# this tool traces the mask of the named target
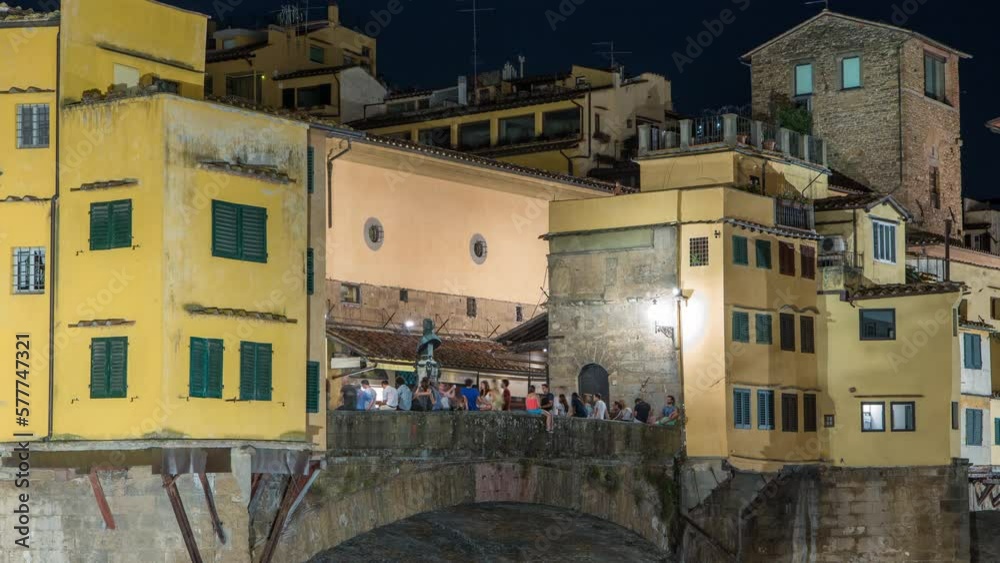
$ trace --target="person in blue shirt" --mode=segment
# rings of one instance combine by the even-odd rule
[[[374,408],[376,396],[374,389],[372,389],[368,380],[362,380],[361,385],[361,389],[359,389],[357,395],[356,410],[362,411],[366,411]]]
[[[413,395],[410,388],[402,377],[397,377],[395,381],[397,387],[398,401],[398,410],[405,411],[410,411],[412,406],[412,401]]]
[[[465,379],[465,386],[461,391],[466,403],[466,409],[470,411],[479,411],[478,401],[480,394],[479,389],[474,386],[472,379]]]

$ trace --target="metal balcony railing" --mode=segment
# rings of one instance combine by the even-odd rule
[[[840,268],[858,270],[863,269],[863,254],[860,253],[856,254],[850,250],[831,253],[827,252],[821,253],[818,257],[818,264],[820,269],[831,268]]]
[[[814,209],[811,204],[781,199],[774,199],[775,211],[775,223],[779,225],[801,229],[810,230],[814,230]]]
[[[720,143],[725,141],[723,116],[714,116],[712,117],[703,117],[692,120],[691,139],[691,145],[697,145],[715,143]]]

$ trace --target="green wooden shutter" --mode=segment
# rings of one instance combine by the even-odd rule
[[[306,408],[308,413],[319,413],[320,384],[320,362],[308,362],[307,367],[307,383]]]
[[[109,349],[108,376],[108,397],[114,397],[123,398],[127,396],[127,355],[128,343],[127,338],[111,338]]]
[[[758,390],[758,428],[765,430],[774,430],[773,400],[773,391],[765,390]]]
[[[746,237],[733,235],[732,239],[733,243],[733,263],[737,265],[749,265],[748,246],[748,241]]]
[[[120,248],[131,247],[132,243],[132,200],[120,200],[109,203],[111,216],[110,240],[109,244],[110,248]]]
[[[267,238],[266,234],[267,212],[265,208],[249,206],[240,206],[240,220],[241,258],[248,261],[267,263]]]
[[[772,267],[771,263],[772,257],[770,241],[762,240],[755,241],[756,255],[756,264],[758,268],[769,269]]]
[[[257,344],[256,351],[255,392],[255,400],[270,401],[272,396],[272,348],[270,344]]]
[[[756,342],[759,344],[772,344],[772,318],[770,314],[756,314]]]
[[[255,370],[256,344],[248,342],[241,342],[240,351],[240,401],[246,401],[253,400],[255,395],[254,391],[255,387]]]
[[[975,445],[974,436],[975,438],[975,426],[973,410],[971,409],[966,409],[965,413],[966,423],[965,427],[966,433],[966,445]]]
[[[1000,418],[994,418],[994,445],[1000,445]]]
[[[206,397],[206,384],[208,368],[207,363],[207,358],[208,342],[204,339],[191,337],[190,342],[189,394],[192,397]]]
[[[750,414],[750,390],[746,389],[734,389],[734,427],[738,429],[751,429]]]
[[[213,256],[235,259],[239,259],[239,227],[238,223],[239,213],[236,205],[221,201],[213,200],[212,205],[212,250]]]
[[[310,247],[307,252],[307,292],[310,295],[314,294],[315,285],[314,278],[314,250]]]
[[[314,168],[314,147],[308,147],[307,158],[307,164],[308,168],[307,175],[307,179],[308,193],[314,193],[314,183],[315,179]]]
[[[110,234],[111,230],[110,219],[110,206],[105,203],[92,203],[90,209],[90,250],[104,250],[110,248]]]
[[[91,348],[91,365],[90,398],[108,398],[107,376],[108,354],[108,343],[106,339],[92,339]]]
[[[215,339],[207,341],[208,348],[207,373],[205,396],[209,398],[222,398],[223,382],[223,359],[224,345],[222,340]]]
[[[733,312],[733,320],[732,337],[735,342],[749,342],[749,314],[745,312]]]

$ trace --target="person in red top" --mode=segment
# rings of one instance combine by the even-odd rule
[[[531,385],[528,389],[528,394],[525,401],[525,407],[527,412],[534,415],[543,414],[546,419],[546,431],[550,433],[553,431],[553,417],[552,413],[541,408],[540,399],[536,392],[535,386]]]
[[[503,404],[502,411],[511,411],[511,394],[509,390],[509,380],[503,379],[501,382],[503,390],[502,394],[503,398]]]

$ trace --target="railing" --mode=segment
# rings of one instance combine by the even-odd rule
[[[803,159],[801,136],[793,133],[788,135],[788,147],[787,152],[793,157]]]
[[[776,125],[769,123],[761,123],[761,137],[762,147],[764,150],[768,150],[781,152],[784,149],[781,141],[780,129]]]
[[[712,117],[703,117],[692,120],[691,139],[691,145],[697,145],[723,142],[725,138],[724,131],[724,121],[722,116],[714,116]]]
[[[808,146],[809,150],[808,155],[808,160],[813,163],[823,165],[825,164],[825,142],[823,139],[813,136],[808,137]]]
[[[818,264],[820,269],[831,268],[840,268],[858,270],[863,269],[863,254],[860,253],[856,254],[852,251],[846,251],[830,253],[829,252],[823,253],[818,256]]]
[[[914,269],[917,273],[926,274],[932,276],[939,281],[944,280],[945,274],[945,261],[941,258],[936,258],[924,256],[907,256],[906,267]]]
[[[737,143],[747,145],[755,145],[759,142],[754,137],[754,131],[755,129],[753,120],[741,116],[736,119],[736,125]]]
[[[775,199],[775,224],[795,228],[810,230],[814,230],[814,210],[811,204],[804,203],[781,199]]]

